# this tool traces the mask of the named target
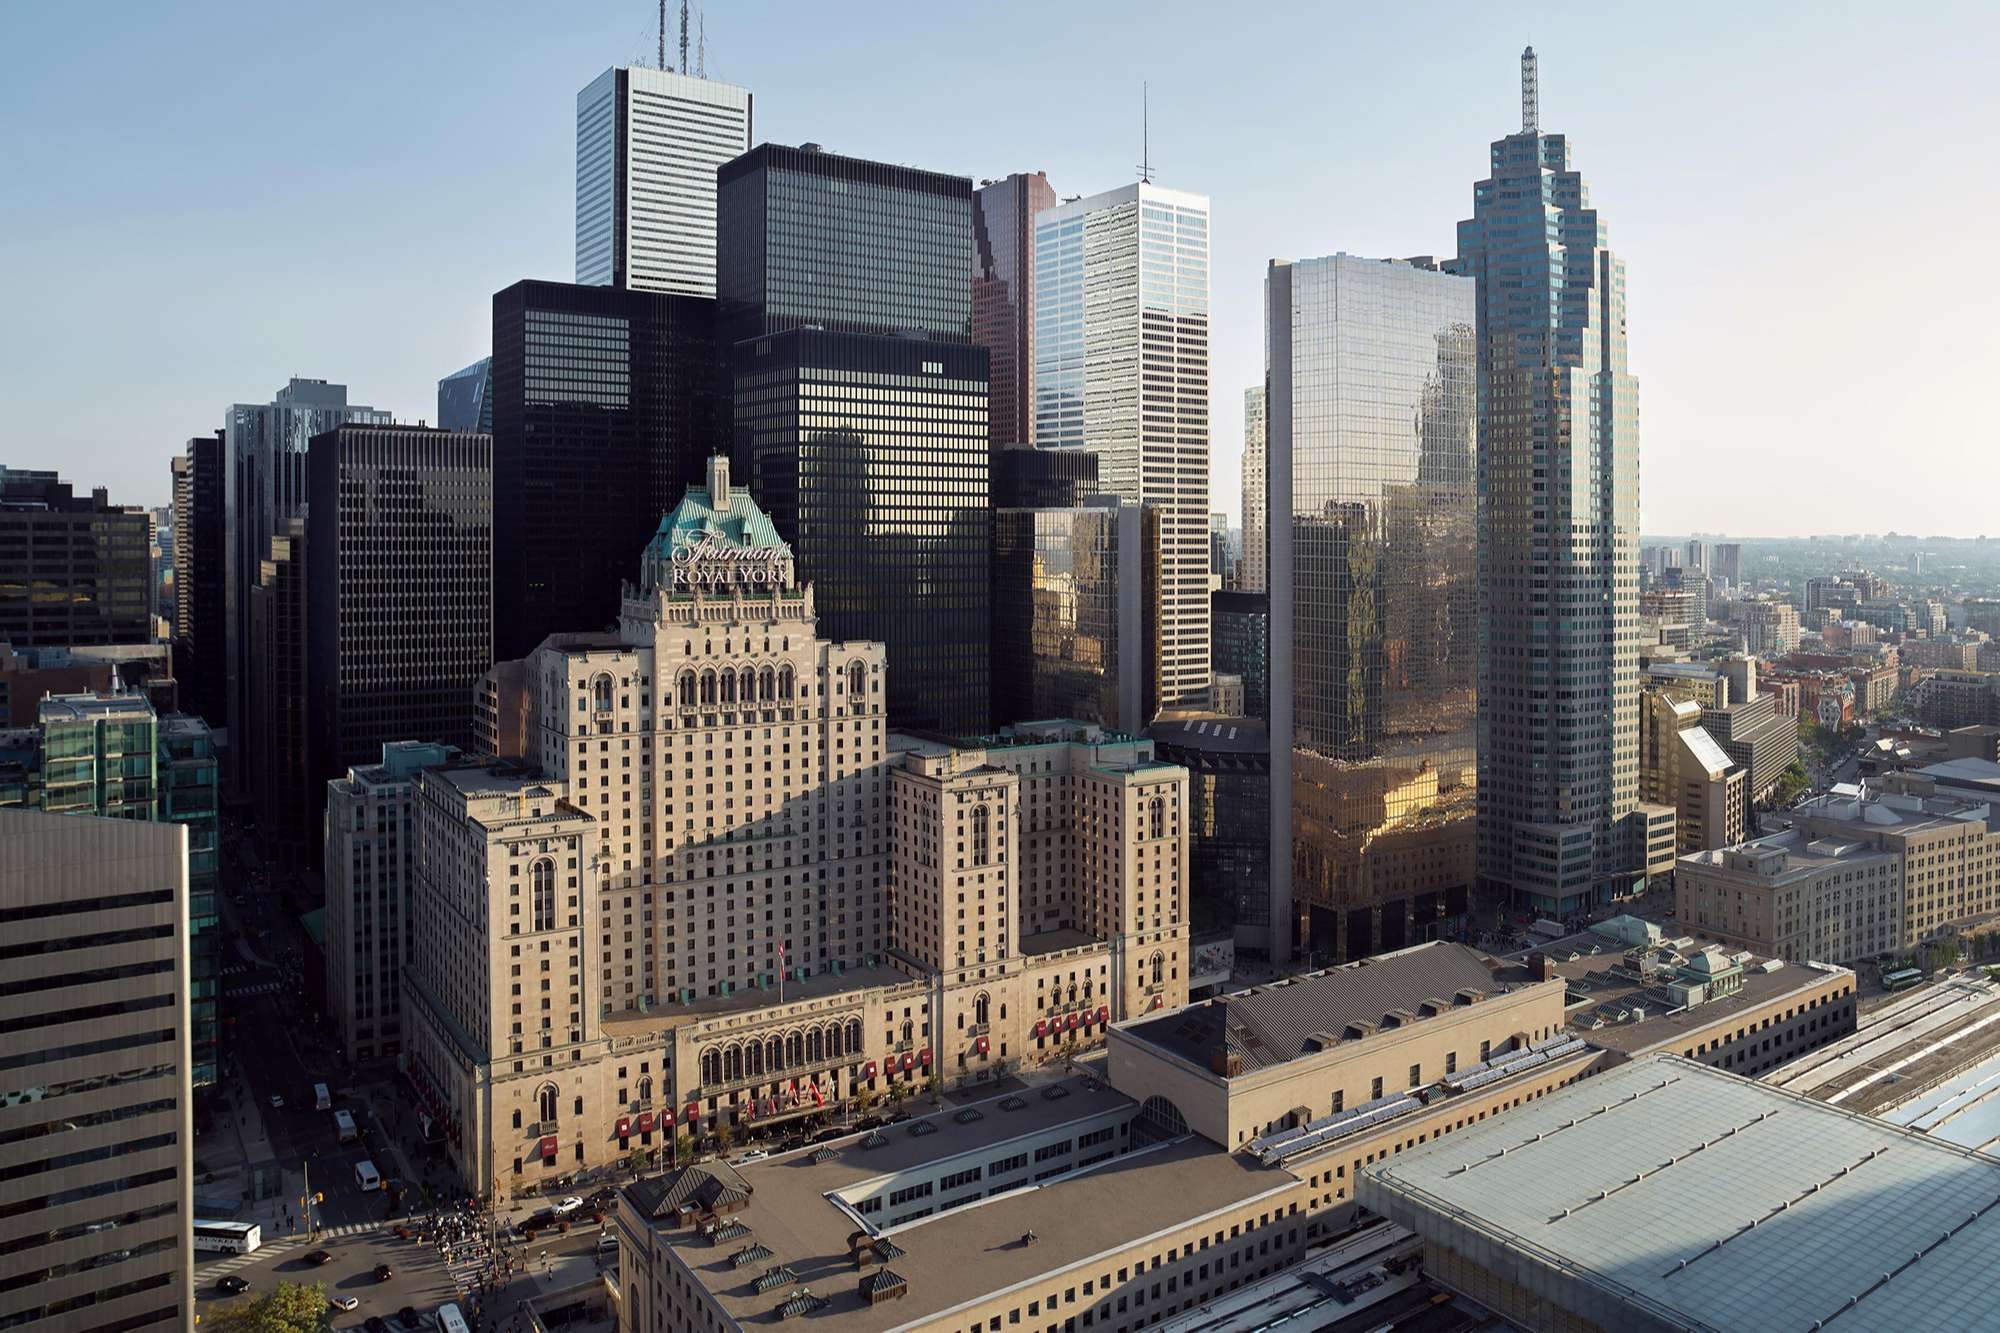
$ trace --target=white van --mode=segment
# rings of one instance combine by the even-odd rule
[[[333,1112],[338,1141],[344,1143],[354,1141],[358,1136],[358,1130],[355,1120],[349,1111],[344,1109]]]
[[[329,1086],[324,1083],[315,1083],[313,1087],[315,1096],[315,1109],[324,1111],[331,1109],[332,1104]]]
[[[371,1161],[365,1159],[356,1163],[354,1169],[357,1184],[362,1191],[374,1191],[381,1187],[381,1176]]]

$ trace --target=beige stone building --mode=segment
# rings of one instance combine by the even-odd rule
[[[1698,703],[1660,688],[1642,690],[1640,713],[1640,800],[1675,809],[1677,851],[1684,853],[1732,844],[1743,839],[1749,774],[1733,762],[1701,725],[1702,709]]]

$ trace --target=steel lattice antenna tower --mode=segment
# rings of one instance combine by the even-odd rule
[[[659,0],[658,50],[657,57],[658,68],[665,71],[666,0]]]
[[[1537,134],[1539,105],[1536,55],[1531,45],[1524,49],[1521,58],[1521,109],[1523,134]]]
[[[681,0],[680,11],[680,36],[679,45],[680,71],[684,76],[689,73],[688,53],[689,49],[689,9],[687,0]]]
[[[698,27],[696,77],[706,79],[705,66],[706,41],[705,36],[705,10],[698,15]]]

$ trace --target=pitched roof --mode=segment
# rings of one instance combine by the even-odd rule
[[[671,1218],[686,1206],[714,1211],[720,1205],[747,1201],[752,1189],[735,1170],[725,1162],[713,1161],[689,1166],[657,1176],[640,1179],[625,1188],[625,1194],[642,1216],[659,1219]]]
[[[1338,1040],[1354,1025],[1362,1037],[1384,1027],[1422,1020],[1422,1006],[1428,1001],[1447,1008],[1461,1002],[1459,992],[1471,992],[1468,998],[1504,992],[1486,959],[1474,950],[1455,943],[1433,943],[1284,982],[1218,998],[1127,1028],[1128,1035],[1207,1066],[1213,1053],[1222,1050],[1240,1056],[1244,1073],[1281,1064],[1306,1052],[1308,1039],[1325,1033]]]

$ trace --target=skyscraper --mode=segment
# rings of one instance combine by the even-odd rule
[[[1457,269],[1478,281],[1480,539],[1479,850],[1481,880],[1526,906],[1555,916],[1631,888],[1642,857],[1629,817],[1637,800],[1637,552],[1639,496],[1637,386],[1627,367],[1624,268],[1612,252],[1564,137],[1539,131],[1531,48],[1523,54],[1523,129],[1491,144],[1491,176],[1474,187],[1474,217],[1460,223]]]
[[[752,97],[748,89],[672,71],[635,66],[608,69],[577,95],[575,282],[712,298],[716,291],[715,171],[751,145]]]
[[[977,735],[989,727],[990,470],[987,349],[971,343],[972,191],[970,179],[768,143],[722,168],[718,178],[720,316],[730,347],[734,457],[815,591],[822,630],[832,639],[882,641],[889,659],[887,708],[892,725]]]
[[[1035,436],[1038,447],[1083,447],[1099,455],[1102,491],[1162,510],[1161,707],[1206,707],[1210,669],[1207,517],[1209,464],[1208,199],[1143,182],[1062,204],[1037,216],[1035,238]]]
[[[445,430],[466,433],[492,434],[492,359],[489,355],[438,381],[437,426]]]
[[[1438,919],[1464,911],[1475,876],[1475,688],[1477,677],[1475,284],[1420,263],[1337,256],[1271,264],[1267,278],[1270,684],[1273,848],[1273,958],[1285,958],[1285,933],[1303,916],[1310,950],[1342,960],[1398,948],[1432,935]]]
[[[111,505],[103,487],[81,498],[54,472],[0,467],[0,550],[4,550],[6,577],[0,581],[0,641],[19,647],[147,644],[153,641],[150,517],[142,508]]]
[[[224,444],[223,431],[189,439],[184,453],[173,458],[175,573],[174,665],[184,709],[219,727],[225,722],[225,639],[224,572],[226,533]]]
[[[550,633],[604,628],[617,616],[619,581],[636,577],[636,554],[688,484],[699,481],[703,461],[716,442],[721,410],[714,302],[703,298],[529,280],[495,293],[493,304],[493,476],[496,654],[504,659],[525,656]]]
[[[309,778],[317,814],[328,781],[381,755],[385,744],[403,740],[469,744],[477,683],[494,659],[492,443],[487,435],[423,427],[340,426],[311,441],[309,467],[311,515],[307,531],[307,690],[311,735]]]
[[[1742,548],[1740,543],[1718,543],[1713,549],[1713,574],[1717,581],[1733,588],[1742,585],[1741,563]]]
[[[1003,180],[984,183],[974,194],[974,265],[971,296],[973,341],[987,348],[990,358],[989,440],[995,453],[1013,444],[1033,443],[1033,372],[1034,320],[1033,298],[1033,227],[1036,214],[1055,205],[1057,199],[1043,172],[1011,174]]]
[[[312,791],[308,705],[308,639],[307,522],[302,516],[285,520],[282,532],[267,541],[249,603],[251,669],[246,690],[248,716],[242,760],[249,793],[256,811],[260,845],[267,859],[296,868],[313,862],[321,795]]]
[[[224,652],[223,689],[233,787],[240,787],[248,775],[246,757],[258,741],[250,733],[255,709],[249,696],[252,660],[250,615],[251,589],[257,584],[273,538],[286,531],[287,520],[303,517],[306,510],[305,456],[311,438],[348,421],[387,425],[392,419],[388,412],[349,403],[347,387],[322,380],[292,378],[269,404],[236,404],[229,409],[224,424],[225,531],[224,570]]]
[[[1239,591],[1246,593],[1265,593],[1268,587],[1266,387],[1260,384],[1245,390],[1244,451],[1241,469],[1243,553],[1243,566]]]

